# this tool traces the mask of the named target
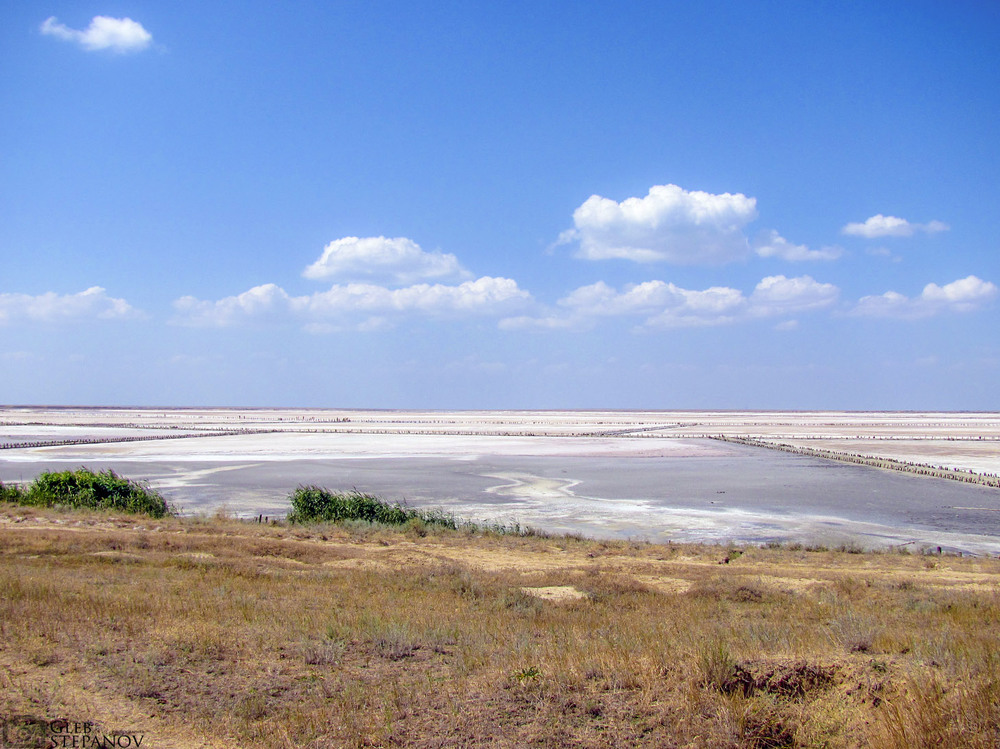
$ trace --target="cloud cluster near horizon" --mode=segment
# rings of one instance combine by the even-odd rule
[[[454,254],[424,250],[410,237],[344,237],[331,241],[301,275],[308,280],[333,282],[326,290],[294,295],[272,281],[213,301],[186,295],[175,300],[172,323],[186,326],[223,328],[244,325],[296,325],[315,332],[347,330],[376,331],[421,317],[458,322],[472,317],[495,318],[503,330],[586,330],[604,319],[633,319],[640,330],[717,326],[773,318],[778,329],[793,329],[798,315],[834,309],[852,316],[911,319],[977,310],[997,298],[998,286],[972,275],[941,286],[931,282],[913,299],[895,290],[843,303],[839,287],[807,276],[767,275],[750,292],[720,284],[691,289],[657,278],[616,288],[602,281],[575,288],[547,306],[511,278],[473,275]],[[762,231],[751,249],[744,228],[757,217],[756,199],[740,194],[688,191],[670,184],[653,186],[646,197],[613,201],[594,194],[573,213],[574,228],[562,234],[559,243],[579,242],[576,258],[587,260],[618,258],[645,264],[714,265],[755,256],[792,263],[839,260],[844,250],[833,245],[814,250],[788,241],[775,230]],[[0,294],[0,323],[124,319],[142,314],[123,299],[113,298],[97,286],[76,294]],[[947,227],[938,221],[922,225],[878,213],[863,224],[848,224],[843,231],[872,237],[942,231]]]
[[[120,320],[141,317],[142,313],[123,299],[110,297],[102,287],[95,286],[75,294],[66,294],[62,295],[51,292],[35,295],[15,293],[0,293],[0,325],[18,322],[51,323],[78,322],[92,320]]]
[[[531,301],[531,295],[510,279],[486,276],[456,285],[418,284],[395,289],[364,283],[335,284],[328,291],[293,297],[274,283],[260,285],[240,294],[215,301],[203,301],[190,296],[175,301],[176,323],[193,326],[224,327],[251,322],[299,322],[317,333],[346,329],[373,330],[391,326],[400,316],[413,315],[444,317],[475,315],[491,316],[508,313]]]
[[[702,290],[684,289],[672,283],[656,280],[627,285],[620,291],[602,282],[578,288],[557,302],[560,310],[538,317],[522,316],[501,320],[500,327],[506,329],[569,329],[590,327],[598,318],[629,316],[643,318],[642,326],[648,329],[726,325],[745,320],[798,313],[830,306],[837,301],[840,292],[835,285],[817,282],[809,276],[790,278],[780,275],[763,278],[749,295],[730,287],[712,287]]]
[[[888,291],[881,295],[865,296],[859,301],[851,313],[860,316],[883,317],[910,319],[927,317],[943,312],[971,312],[983,306],[998,296],[998,286],[971,275],[965,278],[940,286],[934,283],[927,284],[919,296],[912,299],[894,291]]]
[[[274,283],[263,284],[237,295],[210,302],[186,295],[175,302],[175,323],[189,326],[224,327],[250,322],[275,322],[294,321],[317,333],[349,329],[369,331],[392,327],[401,318],[414,315],[439,318],[509,314],[532,302],[531,295],[509,278],[484,276],[473,280],[471,273],[461,266],[456,256],[438,251],[426,252],[410,238],[360,237],[349,236],[329,242],[317,260],[304,269],[302,276],[311,280],[338,280],[328,290],[294,297]],[[435,279],[452,279],[461,283],[426,283]]]

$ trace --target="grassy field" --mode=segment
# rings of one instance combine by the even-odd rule
[[[120,735],[117,746],[168,747],[536,746],[821,747],[994,747],[1000,744],[1000,560],[908,554],[862,554],[819,550],[635,544],[446,530],[413,522],[400,531],[358,522],[335,525],[258,525],[225,518],[152,518],[0,505],[0,716],[71,721],[57,726],[66,735]]]

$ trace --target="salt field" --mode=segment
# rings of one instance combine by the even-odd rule
[[[892,454],[894,444],[905,447],[907,457],[934,455],[942,464],[989,472],[998,468],[1000,417],[996,414],[766,414],[691,412],[405,412],[101,409],[6,409],[0,416],[0,481],[26,481],[43,471],[89,466],[148,481],[182,512],[279,517],[288,511],[287,494],[299,484],[318,484],[335,490],[356,488],[423,507],[440,507],[464,518],[581,533],[588,536],[657,541],[786,542],[832,545],[935,547],[972,553],[1000,553],[1000,490],[709,439],[709,435],[725,434],[838,446],[873,445],[872,454]]]

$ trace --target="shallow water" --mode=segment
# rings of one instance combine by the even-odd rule
[[[745,542],[790,541],[828,545],[851,544],[873,547],[904,543],[977,553],[1000,553],[1000,490],[939,479],[926,478],[787,453],[703,440],[685,440],[686,449],[665,448],[654,458],[589,453],[578,439],[579,449],[560,455],[490,454],[480,446],[465,452],[394,453],[386,448],[363,458],[348,450],[346,456],[243,452],[190,455],[154,451],[147,442],[124,448],[95,446],[7,452],[0,456],[0,481],[29,479],[43,471],[88,465],[96,470],[111,467],[125,476],[147,480],[185,513],[210,512],[223,509],[240,516],[283,516],[288,510],[287,494],[298,485],[315,484],[335,489],[355,488],[422,507],[440,507],[464,518],[526,525],[552,531],[569,531],[597,537],[684,541]]]

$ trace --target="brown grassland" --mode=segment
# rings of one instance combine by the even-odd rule
[[[916,554],[649,544],[432,530],[415,522],[399,531],[362,524],[300,526],[249,523],[223,517],[150,519],[92,512],[44,510],[0,505],[0,713],[94,722],[101,731],[141,733],[144,747],[560,746],[769,747],[994,747],[1000,745],[1000,560]]]

